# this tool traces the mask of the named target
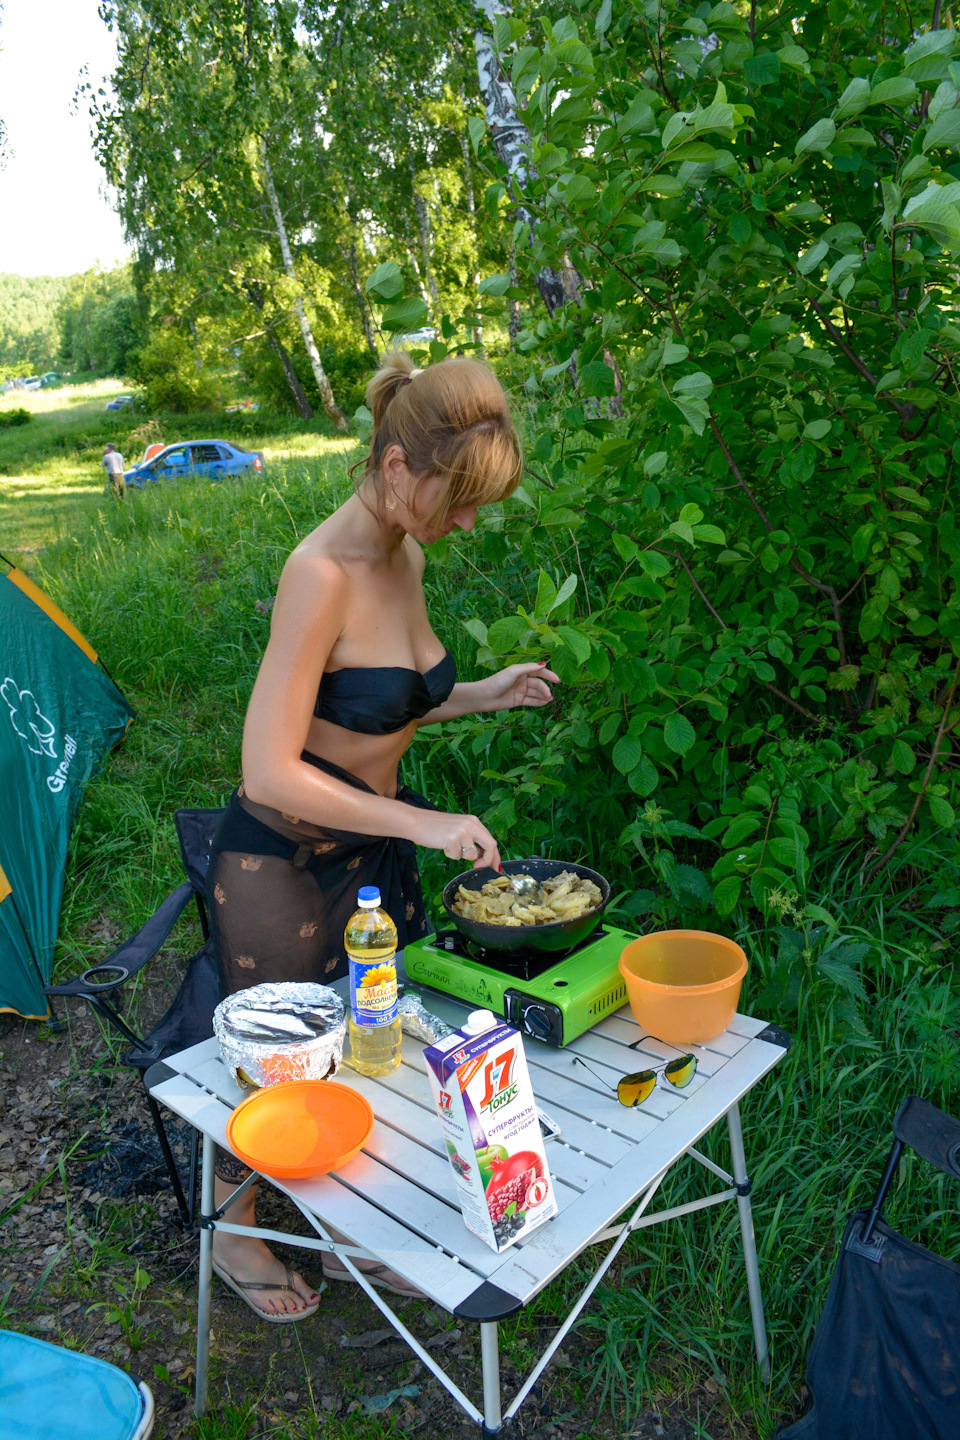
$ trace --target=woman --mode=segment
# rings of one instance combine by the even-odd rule
[[[479,682],[457,683],[454,660],[430,627],[422,586],[423,549],[457,528],[472,530],[479,506],[511,495],[521,474],[519,446],[503,391],[488,367],[470,359],[449,359],[420,371],[403,351],[389,352],[365,390],[375,429],[358,490],[296,548],[284,566],[272,615],[271,634],[247,711],[242,750],[243,781],[232,797],[214,844],[208,881],[222,995],[268,981],[329,981],[347,973],[342,938],[360,885],[377,884],[403,944],[427,930],[413,846],[439,849],[454,862],[499,867],[498,843],[476,816],[439,812],[397,782],[397,766],[419,726],[473,713],[547,704],[556,676],[541,664],[513,665]],[[289,1321],[311,1314],[320,1298],[299,1276],[285,1269],[260,1240],[214,1232],[214,1265],[220,1277],[268,1321]],[[222,1151],[217,1166],[218,1207],[249,1171]],[[392,1271],[366,1266],[372,1282],[400,1293],[417,1293]],[[236,1224],[254,1224],[253,1187],[229,1212]],[[350,1278],[342,1263],[328,1256],[322,1269],[327,1278]]]

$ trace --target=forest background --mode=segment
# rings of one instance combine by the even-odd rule
[[[146,413],[190,420],[245,391],[286,423],[363,434],[362,381],[390,336],[407,336],[424,364],[459,349],[484,352],[512,393],[528,451],[523,487],[475,531],[431,551],[430,583],[464,674],[547,654],[564,681],[551,720],[522,714],[509,728],[471,717],[417,737],[410,776],[443,803],[476,810],[514,852],[583,857],[613,879],[622,923],[719,929],[743,942],[752,964],[744,1005],[797,1035],[771,1110],[758,1114],[765,1210],[783,1398],[794,1389],[846,1209],[866,1197],[896,1103],[912,1089],[949,1109],[958,1102],[960,993],[952,957],[960,911],[955,733],[960,721],[960,545],[954,487],[960,436],[960,40],[943,5],[659,3],[468,4],[319,6],[310,0],[113,0],[102,7],[120,42],[113,94],[91,96],[99,151],[137,254],[131,270],[79,280],[57,300],[62,351],[80,368],[120,369],[137,384]],[[140,923],[177,871],[169,815],[178,803],[220,803],[238,769],[239,721],[263,641],[262,616],[286,549],[343,491],[343,474],[291,472],[273,490],[237,491],[232,520],[219,502],[134,496],[137,512],[103,513],[85,541],[50,546],[36,569],[97,642],[133,700],[193,710],[195,739],[155,767],[126,840],[150,838],[150,884],[130,883],[125,927]],[[608,1295],[597,1370],[610,1395],[640,1393],[658,1341],[716,1365],[717,1310],[696,1298],[706,1256],[729,1255],[733,1232],[719,1216],[684,1229],[688,1271],[659,1311],[638,1290]],[[211,717],[174,597],[214,557],[205,630],[234,699],[223,735],[204,753]],[[95,786],[77,841],[78,915],[108,888],[116,817],[107,780]],[[898,1198],[904,1225],[956,1258],[960,1227],[919,1177]],[[162,601],[164,624],[132,634],[111,599],[135,584]],[[87,953],[67,913],[65,960]],[[123,361],[103,361],[98,333],[123,347]],[[445,870],[433,861],[424,870],[432,894]],[[636,1250],[666,1263],[649,1237]]]

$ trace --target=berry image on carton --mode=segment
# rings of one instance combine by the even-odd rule
[[[495,1024],[478,1035],[460,1031],[425,1049],[424,1055],[465,1224],[498,1253],[527,1235],[557,1213],[556,1199],[546,1163],[538,1115],[520,1034],[506,1024]]]

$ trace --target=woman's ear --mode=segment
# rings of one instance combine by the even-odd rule
[[[394,489],[402,482],[406,474],[406,466],[404,452],[399,444],[393,443],[385,451],[381,463],[381,472],[385,483],[389,488]]]

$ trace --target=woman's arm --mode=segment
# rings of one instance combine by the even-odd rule
[[[559,683],[559,676],[546,668],[546,662],[512,665],[480,681],[457,683],[446,701],[423,717],[419,724],[427,725],[473,713],[490,712],[526,706],[543,706],[554,698],[547,682]]]
[[[392,799],[359,791],[301,760],[324,667],[344,624],[350,586],[339,564],[329,558],[295,551],[284,567],[272,615],[271,633],[250,701],[244,727],[242,761],[245,791],[252,801],[303,818],[316,825],[368,835],[405,838],[425,847],[441,849],[451,858],[500,867],[496,842],[477,817],[421,810]]]

